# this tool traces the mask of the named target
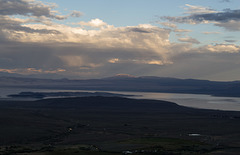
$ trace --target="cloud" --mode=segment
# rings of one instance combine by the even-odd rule
[[[82,21],[77,24],[84,26],[97,27],[98,28],[103,27],[107,25],[107,23],[106,23],[101,20],[97,18],[95,19],[90,20],[92,21],[86,22]]]
[[[34,24],[29,24],[28,21],[19,19],[7,18],[8,23],[1,29],[5,34],[5,40],[8,44],[0,44],[1,49],[0,54],[1,59],[0,64],[3,69],[10,68],[8,72],[23,74],[47,74],[56,71],[60,68],[64,68],[63,72],[57,72],[58,76],[78,77],[80,76],[85,78],[95,76],[100,77],[115,74],[119,71],[131,73],[131,69],[127,69],[121,68],[127,65],[135,67],[141,72],[140,66],[158,66],[171,65],[172,63],[168,56],[171,52],[169,38],[170,30],[161,28],[147,24],[143,24],[135,26],[117,27],[111,26],[106,23],[104,27],[100,29],[86,29],[82,27],[73,27],[55,23],[50,25],[42,23]],[[27,28],[27,30],[11,27],[8,25],[13,25]],[[49,32],[44,34],[42,31]],[[49,33],[51,32],[59,32],[57,33]],[[27,70],[27,68],[35,68],[31,69]],[[8,70],[1,70],[2,72]]]
[[[63,27],[64,31],[59,34],[53,34],[56,38],[63,37],[57,41],[53,42],[52,38],[43,38],[48,35],[43,33],[39,42],[32,41],[28,38],[23,42],[8,42],[4,44],[0,44],[0,64],[1,68],[0,72],[5,72],[22,74],[27,75],[33,74],[37,76],[54,73],[58,74],[58,78],[64,77],[75,78],[94,78],[111,76],[120,73],[139,75],[171,76],[183,78],[197,78],[206,77],[210,74],[216,74],[235,66],[239,58],[239,47],[231,44],[202,46],[197,48],[193,48],[190,43],[172,43],[168,41],[170,31],[149,25],[145,26],[139,25],[139,26],[111,28],[103,29],[96,31],[92,34],[90,32],[86,33],[79,32],[69,27]],[[149,33],[145,33],[130,31],[133,28],[146,29]],[[71,30],[74,32],[71,37],[76,37],[76,40],[67,37]],[[29,37],[35,36],[30,32]],[[199,72],[192,72],[196,69]],[[203,70],[200,68],[208,68]],[[88,40],[89,36],[92,39]]]
[[[1,0],[0,3],[0,15],[17,15],[30,16],[34,16],[39,17],[44,16],[50,18],[61,20],[65,19],[66,17],[59,15],[55,14],[58,12],[51,10],[56,6],[54,5],[46,5],[43,3],[38,1],[32,0],[31,1],[27,0],[10,0],[12,1],[6,0]]]
[[[172,28],[176,29],[177,27],[175,24],[166,22],[158,22],[158,24],[160,24],[166,27]]]
[[[79,17],[83,15],[83,13],[79,11],[74,10],[70,15],[72,17]]]
[[[232,1],[229,0],[220,0],[219,2],[223,3],[226,2],[228,3]]]
[[[173,58],[172,58],[175,64],[164,67],[163,66],[159,72],[159,74],[170,77],[189,78],[205,79],[218,80],[233,80],[233,79],[237,80],[239,76],[238,72],[233,73],[233,72],[230,73],[231,70],[235,71],[239,70],[239,63],[237,63],[239,58],[240,58],[239,53],[230,53],[232,54],[226,53],[204,52],[205,49],[201,49],[201,52],[196,52],[196,49],[191,52],[184,53],[177,55]],[[228,73],[230,74],[225,74]]]
[[[185,24],[183,23],[190,24],[197,24],[206,23],[204,24],[212,23],[216,26],[223,27],[227,30],[234,31],[239,31],[240,29],[240,10],[237,9],[237,10],[226,9],[222,11],[216,11],[212,9],[200,6],[194,6],[187,4],[186,3],[187,8],[186,6],[185,10],[188,10],[184,13],[188,15],[184,16],[180,16],[176,17],[166,16],[161,17],[161,19],[176,23],[180,23]]]
[[[115,63],[119,62],[119,59],[117,58],[111,58],[113,59],[109,59],[108,62],[111,63]]]
[[[232,43],[237,42],[237,40],[225,40],[225,42]]]
[[[143,28],[129,28],[129,31],[143,33],[151,33],[151,32]]]
[[[54,74],[62,72],[64,72],[67,70],[63,69],[51,70],[47,70],[32,68],[20,68],[10,69],[6,69],[0,68],[0,72],[13,73],[21,74],[23,75],[38,74]]]
[[[211,21],[221,22],[225,22],[232,21],[230,20],[236,21],[240,20],[240,10],[236,10],[226,9],[222,12],[213,13],[203,14],[198,14],[194,16],[191,17],[192,19],[200,21],[200,22],[204,20]]]
[[[218,44],[214,45],[207,45],[201,48],[200,48],[203,52],[204,50],[204,49],[211,52],[218,53],[239,53],[240,51],[240,46],[239,46],[232,44]]]
[[[181,34],[181,32],[185,33],[192,32],[192,30],[184,29],[174,29],[174,32],[180,32]]]
[[[29,26],[25,26],[30,23],[40,23],[44,24],[49,25],[53,24],[52,20],[62,20],[67,18],[67,16],[65,16],[59,15],[57,11],[53,10],[56,6],[56,4],[49,4],[51,3],[45,4],[39,1],[31,0],[10,0],[12,1],[5,0],[1,0],[0,3],[0,33],[3,34],[1,42],[2,41],[7,40],[11,40],[15,37],[19,37],[21,38],[19,35],[25,36],[24,35],[26,31],[26,34],[30,33],[39,34],[50,34],[48,35],[60,33],[59,31],[52,29],[54,30],[48,29],[40,29],[30,28]]]
[[[33,33],[54,34],[60,33],[60,32],[55,30],[39,29],[34,29],[27,26],[25,26],[23,25],[29,22],[34,22],[34,20],[26,19],[26,20],[18,18],[13,18],[13,17],[11,18],[7,16],[0,16],[0,27],[1,25],[0,30],[7,32],[5,31],[13,31],[18,32],[20,31],[29,33]]]
[[[0,32],[4,34],[4,39],[13,42],[20,42],[25,46],[18,48],[24,51],[28,51],[28,43],[45,47],[49,47],[52,51],[56,51],[55,47],[63,47],[68,51],[66,55],[61,49],[61,54],[56,52],[50,53],[54,61],[58,62],[59,66],[53,66],[53,68],[61,68],[65,66],[69,68],[92,69],[101,67],[114,57],[118,58],[118,59],[127,63],[150,64],[159,64],[157,65],[170,64],[170,61],[168,56],[171,52],[170,47],[169,37],[171,30],[157,27],[149,24],[141,24],[136,26],[116,27],[110,25],[98,18],[93,19],[88,22],[83,21],[79,22],[80,27],[73,27],[55,23],[51,21],[48,21],[52,16],[54,12],[52,9],[56,6],[42,4],[41,2],[31,1],[16,0],[9,4],[5,1],[3,3],[9,7],[17,8],[22,5],[25,11],[19,12],[9,9],[7,14],[19,14],[24,15],[28,18],[21,18],[6,16],[1,16],[2,19],[0,23],[1,27]],[[46,14],[37,13],[31,9],[37,7],[48,10]],[[94,60],[91,55],[98,55],[100,51],[103,57]],[[35,66],[32,64],[21,67],[38,68],[37,61]],[[81,12],[73,11],[73,16],[79,16]],[[15,61],[15,58],[11,56],[5,56],[5,58]],[[40,18],[45,18],[44,22],[38,20]],[[93,27],[94,29],[82,27],[83,26]],[[38,18],[32,18],[32,16],[42,16]],[[16,61],[21,66],[23,62]],[[125,54],[118,52],[123,50]],[[43,55],[38,57],[43,57],[44,53],[38,53]]]
[[[199,23],[217,22],[225,22],[232,21],[230,20],[236,21],[240,20],[240,10],[235,10],[227,9],[222,12],[206,13],[201,13],[194,11],[196,12],[187,12],[191,15],[187,16],[177,17],[172,17],[168,16],[162,17],[162,19],[166,19],[173,22],[180,23],[198,24]]]
[[[173,64],[173,62],[169,61],[165,61],[153,59],[149,60],[145,59],[137,59],[139,60],[135,59],[128,59],[124,60],[122,59],[115,58],[108,60],[109,63],[118,64],[116,63],[120,64],[125,63],[140,64],[155,65],[161,65],[159,66]]]
[[[142,61],[139,61],[140,63],[154,65],[161,65],[159,66],[163,65],[166,65],[173,64],[173,62],[169,61],[153,60],[144,61],[146,60]]]
[[[171,32],[178,32],[183,34],[192,31],[185,29],[178,29],[176,25],[172,23],[160,23],[167,28],[162,28],[149,24],[141,24],[133,26],[128,26],[118,27],[109,24],[98,18],[93,19],[89,21],[80,21],[78,25],[73,26],[61,24],[56,21],[58,14],[54,9],[56,6],[52,4],[50,5],[32,0],[13,0],[8,5],[6,0],[0,2],[8,7],[7,11],[3,11],[2,5],[0,5],[0,60],[1,72],[15,73],[27,75],[33,74],[36,75],[57,74],[58,78],[62,77],[79,78],[94,78],[111,76],[115,74],[122,73],[137,75],[147,75],[184,77],[191,78],[198,77],[212,73],[220,72],[219,68],[229,69],[230,67],[234,67],[240,58],[239,53],[239,46],[231,44],[223,44],[209,45],[194,47],[193,44],[200,44],[199,40],[189,37],[178,38],[180,42],[172,42],[169,40]],[[192,9],[187,10],[188,16],[192,16],[206,14],[215,14],[214,10],[195,7],[188,5]],[[72,14],[63,16],[64,18],[69,17],[78,17],[82,15],[79,11],[73,11]],[[39,11],[33,10],[34,7],[40,7]],[[208,71],[198,69],[201,67],[207,68]],[[193,68],[198,70],[198,72],[193,72]],[[221,23],[214,21],[214,25]],[[217,68],[212,64],[218,64]],[[41,11],[46,9],[45,14]],[[11,9],[10,4],[15,8]],[[21,4],[24,9],[20,9]],[[26,10],[21,12],[16,10]]]
[[[80,27],[71,27],[57,24],[49,26],[50,25],[36,24],[26,24],[25,27],[36,30],[46,30],[60,32],[62,33],[41,34],[29,33],[23,33],[25,34],[14,32],[9,32],[9,38],[15,41],[28,42],[60,42],[58,43],[65,42],[80,43],[81,45],[90,46],[90,45],[97,48],[115,48],[138,49],[151,50],[155,53],[161,55],[168,51],[163,49],[169,45],[169,36],[170,30],[157,27],[149,25],[144,25],[121,27],[116,27],[107,25],[105,28],[97,30],[90,30],[84,29]]]
[[[183,8],[186,10],[185,14],[190,14],[194,15],[199,14],[207,14],[216,13],[218,12],[212,9],[207,7],[197,6],[192,5],[188,4],[185,5],[188,7]]]
[[[240,31],[240,21],[231,20],[227,22],[219,22],[214,24],[217,26],[222,27],[226,29],[226,30],[233,31]]]
[[[185,38],[179,38],[178,41],[183,42],[191,43],[196,44],[200,44],[200,42],[196,39],[189,37]]]
[[[209,32],[205,31],[207,32],[202,32],[202,33],[207,35],[214,34],[220,34],[220,32]]]

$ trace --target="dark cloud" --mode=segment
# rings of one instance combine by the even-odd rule
[[[43,16],[60,20],[65,19],[65,17],[63,16],[57,15],[52,12],[52,7],[48,5],[44,5],[43,3],[34,1],[30,2],[22,0],[0,0],[0,15],[17,15],[30,16],[34,16],[39,17]]]
[[[193,15],[191,18],[195,20],[201,21],[202,20],[214,21],[221,22],[227,22],[231,20],[238,20],[236,21],[240,20],[240,10],[237,10],[225,9],[224,12],[216,13],[205,14],[197,15]]]
[[[228,3],[232,1],[229,0],[220,0],[219,2],[223,3],[226,2]]]
[[[171,31],[171,29],[166,28],[150,27],[149,27],[133,26],[132,27],[128,27],[123,31],[121,32],[124,33],[134,32],[146,34],[151,33],[159,34],[166,33],[170,33]]]
[[[214,13],[194,14],[193,14],[189,16],[177,17],[175,17],[165,16],[161,18],[164,19],[174,22],[181,23],[190,23],[194,22],[196,23],[200,23],[204,21],[210,21],[223,22],[227,22],[231,20],[234,20],[239,21],[240,19],[240,10],[236,10],[226,9],[222,12]]]
[[[225,42],[233,43],[238,41],[236,40],[225,40]]]
[[[132,28],[130,29],[129,30],[129,31],[143,33],[150,33],[152,32],[143,28]]]
[[[79,17],[83,15],[84,14],[78,11],[74,10],[70,15],[72,17]]]
[[[230,31],[240,31],[240,21],[236,21],[233,20],[226,22],[220,22],[213,24],[220,27],[222,27],[227,30]]]
[[[171,21],[169,22],[183,23],[192,24],[209,23],[213,22],[215,26],[217,26],[225,28],[226,30],[235,31],[239,31],[240,29],[240,11],[239,9],[237,10],[226,9],[221,12],[202,13],[192,13],[188,16],[176,17],[167,16],[161,17],[161,19]]]

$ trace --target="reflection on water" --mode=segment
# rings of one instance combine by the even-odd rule
[[[180,105],[184,106],[197,108],[210,109],[227,110],[240,111],[240,98],[234,97],[218,97],[207,95],[189,94],[185,94],[165,93],[157,93],[137,92],[129,92],[109,91],[102,91],[100,92],[105,92],[121,94],[130,95],[137,95],[131,98],[142,99],[151,99],[164,100],[174,102]],[[7,95],[12,94],[17,94],[21,92],[31,91],[32,92],[95,92],[97,91],[75,90],[55,90],[43,89],[45,90],[39,89],[22,89],[0,88],[0,98],[3,99],[7,98]]]

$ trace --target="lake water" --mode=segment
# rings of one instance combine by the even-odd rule
[[[186,94],[166,93],[158,93],[138,92],[134,92],[114,91],[97,91],[98,92],[107,92],[120,94],[133,95],[137,95],[133,97],[130,98],[143,99],[152,99],[169,101],[174,102],[180,105],[190,107],[206,109],[228,110],[235,111],[240,111],[240,98],[234,97],[217,97],[208,95],[190,94]],[[4,88],[0,88],[0,99],[2,100],[9,99],[7,100],[12,100],[11,98],[7,98],[7,95],[12,94],[17,94],[17,93],[29,91],[34,92],[96,92],[96,91],[80,90],[56,90],[28,89]],[[33,100],[35,99],[26,99],[28,100]]]

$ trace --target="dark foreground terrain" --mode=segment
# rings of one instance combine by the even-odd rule
[[[186,155],[202,154],[223,155],[228,155],[239,154],[240,150],[240,112],[232,112],[194,109],[178,106],[177,104],[169,102],[152,100],[137,100],[118,97],[82,97],[80,98],[72,98],[50,99],[35,101],[0,101],[0,155],[7,155],[13,154],[22,155],[96,155],[141,154],[170,154],[177,155],[181,154]]]

